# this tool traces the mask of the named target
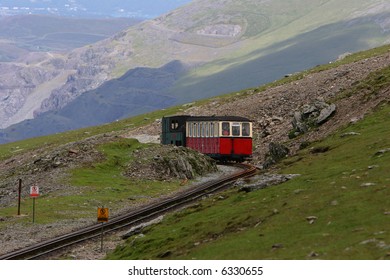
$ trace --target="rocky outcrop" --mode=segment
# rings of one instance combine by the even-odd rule
[[[0,67],[0,77],[1,75],[0,84],[0,128],[4,128],[9,125],[8,120],[18,112],[24,105],[27,101],[30,94],[35,91],[38,85],[46,82],[54,78],[59,74],[57,70],[47,71],[40,67],[22,67],[18,65],[10,64],[2,64]]]
[[[292,122],[293,129],[290,133],[290,138],[296,137],[301,134],[307,133],[311,128],[320,126],[329,120],[333,115],[336,111],[336,105],[327,103],[319,99],[314,102],[310,104],[305,104],[300,111],[294,113],[294,116]]]
[[[34,112],[34,118],[48,111],[58,110],[64,107],[85,92],[96,88],[111,77],[109,73],[114,66],[113,62],[107,57],[108,50],[102,47],[97,47],[93,49],[89,48],[85,48],[81,51],[72,53],[65,61],[64,66],[65,70],[73,70],[73,74],[69,75],[65,84],[53,90],[50,96],[42,102],[41,106]],[[58,59],[49,62],[50,64],[54,63],[58,66]]]
[[[137,159],[130,164],[127,168],[125,175],[129,177],[157,180],[188,179],[192,179],[199,175],[203,175],[208,173],[217,171],[216,162],[210,158],[193,150],[184,147],[168,146],[160,146],[156,149],[155,145],[154,147],[135,151],[133,156]]]

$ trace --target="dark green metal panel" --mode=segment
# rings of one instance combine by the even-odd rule
[[[162,128],[161,143],[164,144],[170,144],[178,146],[185,146],[186,136],[186,122],[187,116],[174,116],[170,117],[163,117],[162,122]]]

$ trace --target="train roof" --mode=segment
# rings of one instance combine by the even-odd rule
[[[174,118],[183,119],[186,121],[226,121],[245,122],[251,122],[251,120],[247,118],[238,116],[197,116],[183,115],[180,115],[176,116],[171,116],[166,118]]]

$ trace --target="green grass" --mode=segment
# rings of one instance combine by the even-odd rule
[[[388,252],[390,244],[390,205],[388,201],[390,193],[390,152],[376,155],[379,150],[390,148],[390,105],[384,104],[373,114],[357,124],[348,127],[302,151],[298,155],[283,162],[280,169],[284,173],[296,173],[302,175],[286,183],[266,189],[246,194],[231,190],[221,194],[224,199],[211,198],[185,210],[167,216],[161,224],[150,227],[144,233],[143,237],[130,238],[125,245],[119,247],[106,258],[111,259],[297,259],[389,259]],[[330,148],[327,152],[318,154],[311,153],[311,148],[325,146]],[[341,137],[343,133],[353,131],[361,135]],[[317,220],[311,225],[307,220],[307,216],[316,216]]]
[[[170,193],[181,187],[178,181],[165,182],[142,180],[137,180],[126,177],[123,174],[128,162],[134,159],[131,153],[136,149],[142,149],[149,148],[154,144],[142,144],[134,139],[128,139],[118,138],[116,141],[104,144],[97,148],[105,155],[105,160],[79,168],[74,169],[69,172],[67,181],[63,182],[65,186],[69,184],[73,187],[46,194],[42,191],[43,195],[36,199],[36,224],[47,224],[66,221],[69,223],[81,219],[85,219],[91,223],[95,222],[97,207],[104,206],[109,208],[112,215],[117,215],[125,208],[137,205],[135,204]],[[16,210],[16,206],[0,208],[0,217],[6,218],[4,222],[0,223],[0,229],[17,224],[31,225],[32,217],[32,199],[26,198],[22,202],[21,206],[23,217],[15,218]]]
[[[365,79],[361,81],[355,85],[350,89],[345,91],[339,98],[343,98],[347,96],[351,96],[356,93],[363,92],[366,100],[368,100],[375,97],[379,92],[390,84],[390,67],[386,67],[386,68],[373,72]]]

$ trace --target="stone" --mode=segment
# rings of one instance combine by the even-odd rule
[[[379,150],[379,151],[375,153],[375,156],[382,156],[384,154],[388,152],[390,152],[390,148],[386,148],[386,149]]]
[[[370,166],[366,167],[369,169],[379,168],[378,167],[380,166],[378,165],[372,165]]]
[[[316,252],[312,251],[308,256],[308,257],[315,258],[313,257],[317,257],[320,255]]]
[[[331,203],[332,206],[337,206],[339,204],[337,200],[333,200]]]
[[[328,104],[322,100],[317,100],[312,103],[303,105],[299,111],[294,112],[292,123],[294,133],[301,134],[307,133],[310,129],[312,127],[320,126],[329,120],[333,116],[336,111],[336,104]]]
[[[268,168],[274,164],[275,164],[286,157],[289,153],[289,149],[287,147],[280,143],[271,142],[269,145],[269,152],[268,152],[266,160],[263,165],[263,168],[267,169]]]
[[[315,216],[308,216],[307,218],[306,216],[306,220],[310,223],[308,224],[312,224],[319,218]]]
[[[279,249],[284,247],[283,244],[277,243],[278,244],[273,244],[272,247],[272,249]]]
[[[352,132],[346,132],[348,133],[344,133],[339,136],[342,138],[349,136],[355,136],[360,135],[360,133]]]
[[[280,184],[298,176],[300,175],[298,174],[271,174],[267,173],[265,174],[259,175],[252,177],[248,183],[247,183],[242,180],[241,180],[234,185],[240,187],[239,191],[250,192],[262,189]],[[274,210],[274,214],[276,214],[275,209]]]
[[[363,187],[367,187],[374,186],[377,184],[370,182],[366,182],[368,183],[363,183],[359,186]]]
[[[293,128],[299,133],[305,133],[307,132],[309,128],[308,127],[305,123],[302,118],[302,116],[300,112],[295,112],[294,115],[292,123]]]
[[[334,104],[332,104],[328,106],[320,111],[320,114],[318,118],[317,119],[317,124],[320,125],[328,121],[329,118],[334,114],[336,110],[336,105]]]
[[[122,236],[122,239],[126,239],[134,235],[140,234],[144,228],[162,222],[163,218],[163,216],[160,216],[152,220],[141,224],[133,227],[127,232]]]

